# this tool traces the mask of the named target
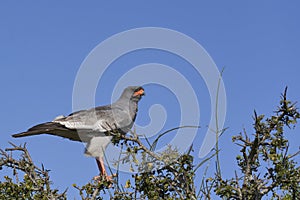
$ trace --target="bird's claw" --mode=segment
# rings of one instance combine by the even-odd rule
[[[113,178],[118,176],[115,174],[111,174],[113,175],[104,175],[96,176],[92,179],[96,181],[103,182],[101,181],[113,182]]]

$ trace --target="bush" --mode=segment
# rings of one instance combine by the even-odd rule
[[[92,181],[83,186],[72,185],[78,189],[81,199],[103,199],[103,194],[109,194],[111,199],[213,199],[212,195],[227,199],[261,199],[270,195],[272,199],[300,199],[300,168],[295,161],[295,157],[299,155],[300,151],[293,153],[289,153],[289,143],[284,134],[285,127],[292,129],[296,124],[300,116],[295,104],[287,100],[286,89],[282,95],[280,103],[274,115],[267,118],[254,112],[254,132],[250,135],[245,131],[233,137],[233,142],[240,146],[240,153],[236,158],[238,169],[235,173],[235,177],[227,179],[223,178],[220,167],[218,142],[211,155],[196,166],[191,154],[192,146],[186,154],[180,155],[175,148],[169,147],[162,153],[158,154],[153,152],[157,142],[165,133],[161,134],[153,144],[143,144],[138,135],[134,132],[126,136],[116,133],[112,133],[116,138],[117,143],[126,146],[126,155],[118,162],[130,162],[139,171],[124,183],[119,183],[118,173],[112,182],[103,178]],[[0,165],[0,171],[4,166],[13,170],[13,177],[4,176],[4,180],[0,182],[0,199],[66,199],[66,191],[61,193],[57,190],[51,188],[51,182],[47,171],[44,167],[38,168],[33,162],[25,146],[17,146],[12,143],[12,148],[1,150]],[[216,166],[215,176],[202,180],[200,184],[195,183],[195,176],[200,174],[196,171],[203,163],[209,160],[216,156]],[[142,155],[142,163],[138,162],[136,158],[137,154]],[[16,151],[21,152],[17,160],[12,152]]]

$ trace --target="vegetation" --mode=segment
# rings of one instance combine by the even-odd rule
[[[295,104],[287,99],[287,89],[282,96],[278,107],[273,116],[267,117],[254,113],[253,134],[249,134],[245,131],[233,137],[233,141],[241,149],[236,158],[237,166],[234,177],[226,178],[222,176],[218,143],[209,156],[199,164],[195,163],[192,154],[192,146],[185,154],[180,155],[175,148],[169,147],[162,153],[153,153],[159,138],[168,133],[163,133],[151,144],[148,140],[144,145],[135,131],[125,136],[115,133],[110,133],[117,138],[117,143],[126,147],[126,155],[119,162],[128,162],[132,164],[132,168],[139,170],[130,179],[123,183],[119,182],[118,172],[112,183],[104,178],[95,180],[83,186],[72,185],[78,189],[81,199],[102,199],[104,194],[109,195],[111,199],[217,199],[215,198],[244,200],[251,199],[300,199],[300,168],[295,159],[300,152],[289,152],[289,142],[286,137],[286,129],[293,129],[300,116]],[[52,188],[48,171],[44,167],[38,168],[32,161],[26,146],[17,146],[12,143],[12,148],[1,150],[0,163],[0,169],[7,168],[13,171],[12,177],[6,176],[0,181],[0,199],[66,199],[66,192],[60,192]],[[207,178],[203,172],[197,171],[202,164],[214,158],[216,165],[215,175]],[[197,184],[195,177],[203,175],[203,180]],[[142,161],[138,162],[136,156],[141,155]],[[215,130],[218,134],[225,130]],[[21,152],[21,155],[15,155],[16,152]]]

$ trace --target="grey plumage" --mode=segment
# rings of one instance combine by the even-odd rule
[[[95,157],[99,157],[103,156],[103,152],[107,145],[111,141],[112,137],[107,135],[107,132],[112,131],[118,131],[122,133],[126,133],[131,129],[136,117],[136,115],[138,108],[138,102],[144,94],[144,89],[139,86],[130,86],[125,89],[119,99],[111,105],[101,106],[87,110],[83,110],[75,112],[65,117],[61,116],[56,117],[53,121],[40,124],[32,127],[25,132],[12,135],[14,137],[22,137],[43,134],[48,134],[63,137],[75,141],[87,142],[86,154]]]

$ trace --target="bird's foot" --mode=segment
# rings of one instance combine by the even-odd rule
[[[107,175],[107,174],[105,175],[96,176],[92,179],[94,180],[103,183],[101,182],[106,182],[110,183],[109,187],[111,187],[113,182],[113,178],[118,176],[115,174],[111,175]]]

